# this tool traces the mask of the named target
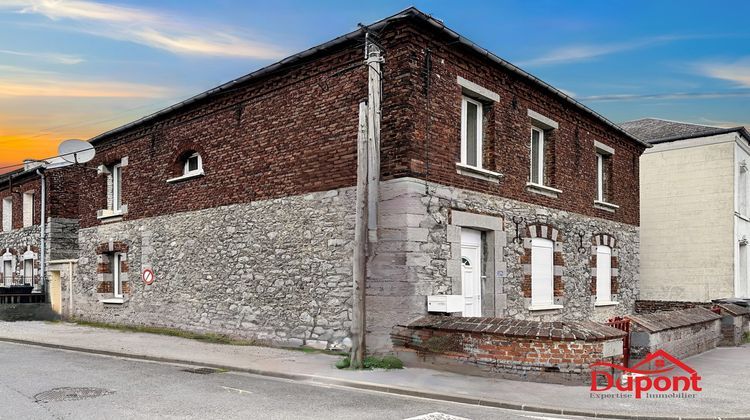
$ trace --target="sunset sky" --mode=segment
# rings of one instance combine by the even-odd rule
[[[133,120],[356,28],[357,22],[370,23],[412,5],[443,20],[449,27],[568,93],[616,122],[650,116],[721,126],[750,125],[750,31],[746,21],[750,13],[750,2],[586,1],[490,1],[458,2],[440,1],[316,2],[217,0],[116,1],[62,0],[0,0],[0,173],[25,159],[53,156],[58,142],[70,138],[84,139]]]

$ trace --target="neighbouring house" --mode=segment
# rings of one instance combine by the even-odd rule
[[[677,122],[653,118],[625,122],[621,126],[633,135],[654,145],[641,158],[641,299],[648,301],[662,301],[675,302],[674,308],[683,307],[678,302],[709,302],[715,298],[750,297],[750,286],[748,274],[748,241],[750,237],[750,204],[748,200],[748,166],[750,162],[750,135],[745,127],[724,128]],[[666,310],[670,306],[657,302],[648,306]]]
[[[61,298],[59,294],[59,278],[55,276],[57,294],[45,299],[46,289],[41,268],[44,259],[48,268],[61,261],[78,258],[78,206],[76,193],[78,188],[75,181],[79,168],[55,169],[48,170],[41,167],[39,162],[27,161],[22,168],[0,176],[0,219],[2,223],[0,229],[0,319],[17,319],[54,316],[51,309],[59,316],[61,308]],[[45,202],[46,221],[46,247],[42,247],[42,191],[49,197],[56,197],[54,201]],[[30,305],[13,306],[11,311],[7,305],[22,304]],[[45,190],[42,189],[42,174],[44,174]]]
[[[372,351],[390,351],[392,328],[433,312],[547,323],[544,331],[568,335],[558,321],[589,322],[632,313],[639,290],[639,157],[648,145],[569,96],[470,42],[432,17],[411,8],[89,140],[98,153],[78,178],[78,259],[71,284],[62,281],[63,306],[76,318],[128,324],[143,324],[227,334],[281,344],[340,348],[348,346],[351,323],[352,268],[359,103],[367,99],[367,76],[362,45],[367,31],[383,49],[381,161],[377,240],[369,253],[367,286],[368,348]],[[575,329],[608,333],[591,333],[592,340],[619,339],[620,333],[603,325],[573,324]]]

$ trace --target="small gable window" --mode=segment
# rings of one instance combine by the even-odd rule
[[[202,173],[202,160],[200,154],[194,153],[188,157],[185,162],[183,173],[183,175],[191,175],[196,174],[200,172]]]
[[[173,183],[197,177],[204,175],[203,162],[202,156],[196,151],[184,153],[178,161],[179,166],[175,167],[175,171],[179,175],[166,181],[169,183]]]

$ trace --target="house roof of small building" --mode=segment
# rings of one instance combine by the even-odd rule
[[[633,315],[627,317],[634,323],[651,332],[656,332],[671,329],[679,328],[720,319],[721,316],[706,308],[700,307],[696,307],[682,310],[667,311]]]
[[[587,341],[601,341],[626,336],[625,332],[606,325],[587,320],[577,321],[543,321],[521,320],[509,318],[473,317],[451,317],[428,315],[401,326],[416,329],[429,329],[449,331],[488,334],[520,338],[570,341],[578,340]]]
[[[750,134],[745,127],[741,126],[735,127],[721,127],[695,124],[656,118],[645,118],[641,119],[629,121],[620,124],[621,127],[632,135],[644,141],[654,144],[711,136],[735,132],[741,135],[750,141]]]
[[[359,29],[309,49],[286,58],[280,61],[192,97],[186,100],[132,122],[95,136],[88,141],[98,143],[126,130],[154,122],[160,118],[193,104],[235,88],[239,85],[285,69],[305,59],[312,57],[356,39],[360,39],[368,32],[379,30],[396,21],[408,19],[415,19],[431,26],[454,40],[453,43],[462,45],[485,57],[513,73],[551,93],[576,108],[593,117],[643,147],[651,147],[650,144],[632,135],[610,120],[579,102],[567,94],[483,48],[456,32],[447,27],[443,22],[413,7],[410,7],[394,15],[369,25],[360,25]]]

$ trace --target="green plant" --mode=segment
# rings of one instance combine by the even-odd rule
[[[363,367],[366,369],[374,369],[378,368],[383,369],[403,369],[403,362],[395,356],[385,356],[381,358],[373,356],[366,356],[363,362]]]
[[[335,365],[338,369],[342,369],[349,368],[350,366],[350,358],[348,357],[346,357],[336,363]]]
[[[743,343],[750,343],[750,332],[746,332],[744,335],[743,339]]]

